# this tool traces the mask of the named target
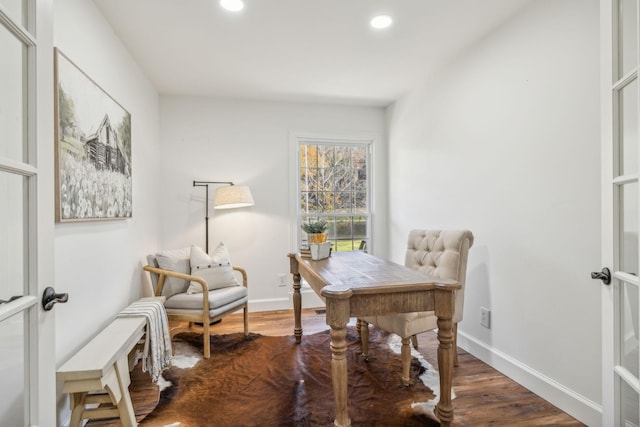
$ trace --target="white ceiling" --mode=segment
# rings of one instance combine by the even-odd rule
[[[399,98],[411,85],[468,48],[531,0],[245,0],[245,11],[234,14],[220,8],[216,0],[93,0],[160,93],[259,99],[290,100],[384,106]],[[385,30],[374,30],[367,25],[372,16],[385,12],[394,18],[393,26]]]

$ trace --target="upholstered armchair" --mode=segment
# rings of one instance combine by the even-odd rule
[[[468,254],[469,248],[473,245],[474,237],[469,230],[413,230],[409,233],[408,244],[405,259],[406,266],[425,273],[426,275],[444,279],[452,279],[459,282],[461,289],[456,292],[453,318],[454,348],[454,365],[458,366],[457,353],[457,326],[463,317],[464,294]],[[402,380],[405,385],[409,384],[409,373],[411,357],[410,340],[417,349],[417,334],[437,328],[437,319],[433,311],[366,317],[360,319],[360,329],[367,332],[361,333],[363,357],[368,357],[368,323],[372,324],[391,333],[399,335],[402,339],[401,355],[403,364]]]
[[[165,307],[169,321],[187,321],[190,329],[196,323],[201,323],[203,327],[204,358],[210,358],[210,325],[223,317],[240,309],[244,310],[244,335],[248,336],[248,287],[246,270],[231,264],[226,247],[221,243],[210,256],[196,246],[176,250],[166,251],[147,256],[147,264],[143,269],[149,273],[151,285],[156,296],[165,296]]]

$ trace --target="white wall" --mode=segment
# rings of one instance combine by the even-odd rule
[[[389,109],[390,245],[393,260],[402,261],[407,233],[411,228],[468,228],[474,232],[476,240],[469,257],[464,319],[460,326],[460,345],[591,426],[600,424],[599,404],[601,400],[600,307],[600,283],[590,280],[588,272],[600,269],[600,209],[598,0],[535,1],[442,70]],[[480,307],[490,308],[492,316],[491,330],[479,326]]]
[[[253,207],[226,211],[210,209],[210,249],[222,241],[229,247],[232,262],[247,269],[249,280],[250,311],[291,308],[288,295],[291,287],[277,287],[277,274],[289,273],[289,262],[286,254],[297,249],[290,247],[293,218],[290,217],[289,194],[290,132],[309,132],[337,135],[365,134],[378,135],[377,144],[385,144],[385,113],[383,108],[275,102],[248,101],[193,97],[161,96],[161,155],[162,221],[161,250],[193,245],[205,246],[205,188],[191,186],[193,180],[216,181],[229,181],[250,186],[255,202]],[[383,203],[386,198],[382,188],[379,197]],[[384,177],[384,171],[379,167],[377,173]],[[210,199],[217,187],[211,186]]]
[[[59,365],[95,334],[121,310],[140,295],[140,259],[158,246],[159,215],[156,208],[159,191],[157,165],[159,158],[159,100],[155,90],[91,1],[82,0],[56,0],[54,6],[54,44],[130,113],[132,121],[133,218],[126,220],[57,224],[55,232],[55,286],[57,291],[69,293],[69,303],[56,306],[56,358]],[[59,394],[59,423],[69,414],[64,402],[67,397]]]

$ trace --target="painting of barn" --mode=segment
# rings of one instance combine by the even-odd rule
[[[105,115],[98,128],[97,132],[85,138],[84,144],[85,154],[86,158],[98,169],[102,170],[106,169],[128,175],[130,167],[128,159],[124,153],[117,134],[111,125],[108,115]]]
[[[61,52],[57,48],[55,53],[56,99],[56,220],[60,222],[130,218],[132,214],[131,118],[128,112]]]

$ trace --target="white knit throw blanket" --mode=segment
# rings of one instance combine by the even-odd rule
[[[144,349],[142,361],[142,368],[143,372],[149,371],[153,382],[157,381],[163,369],[170,365],[172,354],[171,340],[166,311],[161,301],[138,301],[131,304],[120,313],[117,317],[124,317],[145,316],[147,320]]]

